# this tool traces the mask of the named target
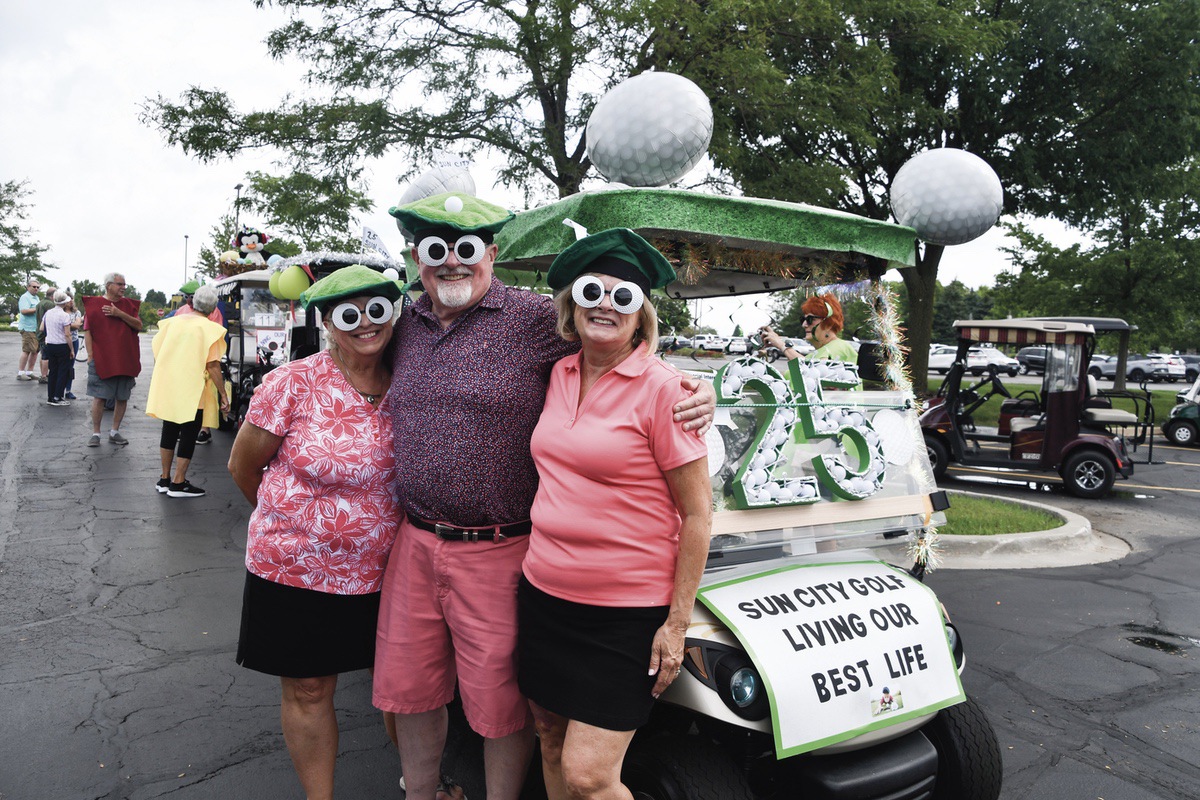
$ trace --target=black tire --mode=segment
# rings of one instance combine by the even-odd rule
[[[937,374],[944,376],[948,374],[949,370],[947,369],[939,369],[935,371],[937,372]]]
[[[1030,370],[1027,364],[1021,363],[1019,367],[1019,371],[1021,375],[1029,374]]]
[[[1140,383],[1144,380],[1145,376],[1144,371],[1139,368],[1132,370],[1129,374],[1129,379],[1136,383]]]
[[[1008,367],[1007,373],[1010,377],[1014,377],[1018,375],[1019,369],[1016,367]]]
[[[636,800],[754,800],[744,772],[738,768],[729,755],[712,742],[695,736],[667,735],[644,739],[635,738],[624,760],[621,779]]]
[[[983,712],[973,700],[969,699],[963,703],[941,710],[933,721],[921,729],[938,751],[938,770],[933,800],[995,800],[999,797],[1002,785],[1003,766],[999,744],[992,726]]]
[[[1074,452],[1066,460],[1061,469],[1061,475],[1067,492],[1077,497],[1091,499],[1101,498],[1108,494],[1116,478],[1116,470],[1111,458],[1103,452],[1091,448]]]
[[[1166,379],[1168,383],[1176,383],[1178,379],[1177,377],[1171,376],[1172,377],[1167,377]]]
[[[1088,370],[1088,374],[1097,380],[1101,379],[1102,375],[1101,370],[1097,367],[1093,367]]]
[[[949,452],[944,442],[936,436],[926,435],[925,440],[927,452],[934,477],[939,481],[945,476],[949,460]]]
[[[1167,425],[1164,431],[1167,438],[1174,444],[1182,446],[1195,445],[1197,438],[1197,430],[1195,425],[1190,422],[1178,422]]]

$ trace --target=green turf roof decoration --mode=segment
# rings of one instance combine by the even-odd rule
[[[594,232],[615,227],[631,228],[659,248],[675,267],[679,279],[665,287],[667,295],[684,298],[726,296],[867,279],[870,269],[904,268],[916,264],[916,233],[912,228],[807,205],[753,198],[720,196],[677,190],[647,189],[618,189],[579,193],[550,204],[519,213],[495,238],[499,249],[495,273],[508,284],[544,286],[545,273],[556,254],[575,241],[575,232],[561,221],[568,218]]]

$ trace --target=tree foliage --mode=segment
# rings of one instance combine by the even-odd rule
[[[56,268],[43,259],[50,249],[35,240],[33,232],[24,224],[28,214],[30,192],[27,181],[7,181],[0,184],[0,296],[15,299],[22,294],[29,279],[34,277],[44,284],[50,284],[45,273]]]

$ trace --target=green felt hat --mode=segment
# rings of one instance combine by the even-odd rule
[[[401,297],[401,288],[397,281],[387,279],[378,271],[360,264],[354,264],[339,269],[316,282],[300,295],[300,301],[305,308],[313,305],[322,310],[334,301],[355,296],[383,296],[394,302]]]
[[[469,194],[458,192],[450,192],[430,196],[403,206],[390,208],[389,212],[401,225],[415,236],[419,236],[422,231],[447,228],[465,233],[486,232],[495,234],[516,215],[506,209],[479,199]]]
[[[547,281],[551,288],[558,290],[570,285],[580,275],[591,272],[610,274],[618,278],[644,284],[643,288],[661,288],[676,279],[676,273],[665,257],[645,239],[627,228],[612,228],[580,239],[568,246],[553,261],[547,275]]]
[[[184,295],[192,296],[201,284],[198,280],[191,280],[180,287],[179,292]]]

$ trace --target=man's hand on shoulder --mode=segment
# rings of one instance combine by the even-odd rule
[[[694,431],[698,437],[703,437],[712,425],[715,412],[716,400],[715,391],[711,383],[685,374],[682,379],[682,385],[685,390],[692,391],[692,395],[674,406],[674,421],[683,423],[684,430]]]

